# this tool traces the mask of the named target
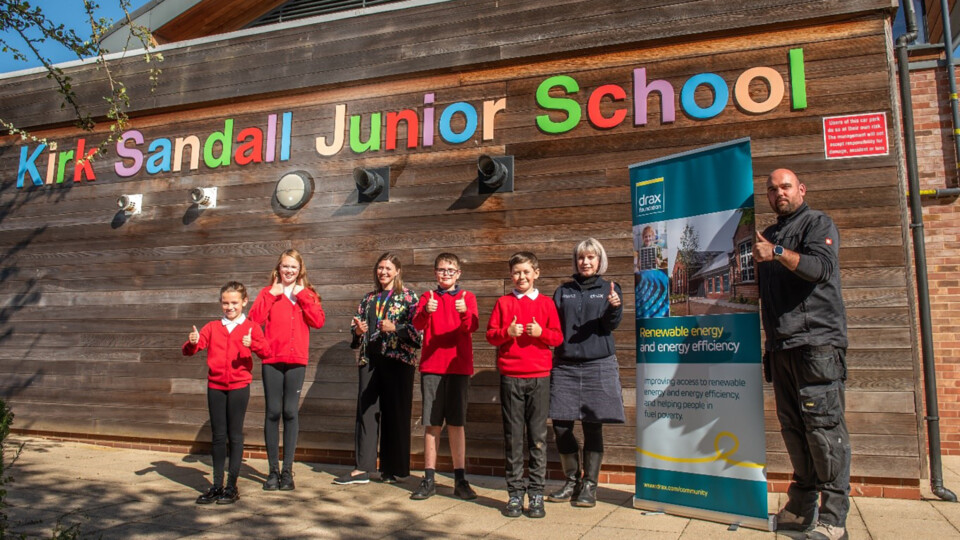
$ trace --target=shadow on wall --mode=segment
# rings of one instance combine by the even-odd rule
[[[73,184],[17,188],[15,182],[11,181],[0,184],[0,196],[5,199],[0,205],[0,272],[0,296],[5,299],[0,308],[0,347],[4,353],[0,358],[0,363],[15,363],[16,367],[2,370],[7,374],[0,383],[0,397],[7,398],[15,396],[35,383],[43,374],[43,370],[35,368],[36,362],[32,360],[33,351],[43,339],[46,333],[39,324],[17,323],[17,314],[30,307],[40,305],[42,298],[42,272],[23,262],[30,246],[47,232],[48,224],[30,228],[18,228],[15,224],[10,226],[10,219],[16,217],[19,210],[32,202],[53,205],[64,200]],[[10,148],[0,148],[0,157]]]
[[[312,463],[315,472],[326,472],[340,474],[347,461],[351,467],[354,463],[353,448],[357,387],[358,383],[356,365],[357,350],[350,348],[350,339],[345,339],[327,348],[320,356],[317,362],[314,376],[301,400],[300,406],[301,432],[300,439],[305,442],[308,437],[312,444],[324,449],[335,450],[342,454],[342,460],[332,457],[326,461],[334,463],[340,461],[341,465],[332,465],[329,469],[326,464]]]

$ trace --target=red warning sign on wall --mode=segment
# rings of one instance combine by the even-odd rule
[[[886,117],[886,113],[868,113],[864,114],[830,117],[823,119],[823,131],[826,159],[836,159],[887,155],[889,150]]]

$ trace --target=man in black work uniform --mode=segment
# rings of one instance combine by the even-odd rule
[[[781,431],[794,471],[786,506],[777,515],[777,530],[809,530],[813,524],[819,499],[819,517],[815,529],[807,533],[806,539],[825,540],[846,540],[845,522],[849,507],[850,443],[844,415],[846,370],[845,353],[847,345],[845,308],[842,299],[838,256],[839,244],[838,231],[830,218],[821,212],[810,209],[804,201],[806,189],[791,170],[777,168],[767,179],[767,197],[778,217],[777,222],[756,237],[752,255],[757,263],[763,325],[765,332],[765,368],[767,380],[773,383]]]

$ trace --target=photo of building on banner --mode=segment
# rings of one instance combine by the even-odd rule
[[[749,139],[742,139],[631,166],[637,347],[637,458],[635,507],[768,530],[766,467],[758,290],[752,256],[755,228],[753,198],[753,178]]]

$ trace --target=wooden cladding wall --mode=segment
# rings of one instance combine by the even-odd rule
[[[571,274],[570,250],[587,235],[601,239],[611,257],[609,276],[624,285],[633,282],[628,164],[745,136],[752,137],[759,227],[772,221],[763,183],[765,173],[777,167],[793,167],[807,183],[810,204],[831,214],[842,232],[841,263],[850,330],[848,416],[854,451],[853,476],[917,480],[921,469],[915,366],[896,152],[884,157],[825,161],[821,117],[858,112],[883,112],[894,123],[884,19],[879,16],[859,21],[645,48],[320,90],[302,94],[138,118],[134,125],[148,139],[210,134],[232,117],[237,127],[265,125],[267,114],[292,112],[291,160],[210,169],[176,172],[118,178],[113,154],[94,163],[96,181],[17,189],[15,185],[21,142],[8,139],[0,149],[0,306],[0,392],[12,404],[18,429],[188,441],[208,441],[203,357],[183,358],[179,349],[191,327],[219,317],[218,286],[236,278],[255,291],[264,285],[280,250],[292,246],[304,253],[310,275],[323,297],[327,326],[312,332],[310,360],[301,408],[301,447],[352,451],[357,374],[354,351],[349,350],[349,320],[362,294],[372,287],[372,266],[380,251],[399,252],[406,282],[420,292],[432,287],[432,261],[438,252],[452,250],[464,258],[463,286],[477,293],[483,326],[497,297],[511,289],[505,260],[520,248],[536,251],[543,264],[539,289],[548,294]],[[536,129],[536,89],[545,78],[564,73],[580,81],[580,104],[600,84],[617,84],[630,91],[633,68],[646,67],[648,79],[668,79],[677,89],[696,72],[712,71],[732,84],[748,67],[770,66],[787,78],[789,48],[804,48],[809,109],[791,110],[789,90],[776,110],[750,115],[730,104],[716,119],[697,120],[678,111],[675,123],[661,124],[659,96],[651,95],[649,125],[635,127],[630,116],[617,128],[599,130],[585,120],[570,132],[554,136]],[[437,140],[433,147],[355,154],[347,148],[329,158],[315,152],[316,136],[332,137],[335,105],[346,102],[349,115],[362,115],[365,141],[372,112],[422,108],[424,93],[435,93],[437,111],[458,100],[473,103],[506,97],[506,109],[497,115],[493,139],[483,142],[480,133],[459,146]],[[469,456],[498,459],[503,455],[494,351],[477,332],[475,339],[477,373],[472,382],[467,428]],[[626,319],[616,336],[629,423],[606,428],[607,463],[630,466],[635,462],[636,370],[631,287],[625,286]],[[292,170],[307,170],[318,186],[312,200],[292,217],[277,216],[269,203],[277,178]],[[485,197],[477,196],[475,160],[482,153],[516,156],[516,192]],[[359,206],[350,172],[356,166],[392,166],[390,202]],[[770,471],[789,472],[768,387],[766,409]],[[249,444],[262,444],[263,400],[257,367],[246,425]],[[218,186],[218,208],[199,212],[189,209],[188,190],[197,186]],[[125,221],[115,212],[118,195],[143,192],[143,213]],[[62,148],[74,148],[77,132],[49,131]],[[767,88],[758,81],[750,89],[757,102],[765,99]],[[419,424],[414,428],[414,452],[422,447]],[[712,97],[703,90],[697,100],[707,104]]]
[[[396,11],[205,42],[192,42],[162,49],[165,58],[158,87],[151,92],[148,65],[134,55],[116,62],[116,74],[126,80],[134,111],[194,107],[199,103],[231,102],[276,93],[341,84],[401,78],[410,74],[467,69],[474,65],[507,61],[518,63],[566,51],[582,51],[691,37],[706,32],[736,32],[751,28],[796,25],[805,20],[848,17],[896,6],[896,0],[753,0],[749,2],[719,2],[715,0],[649,0],[625,2],[618,0],[455,0]],[[69,111],[62,111],[52,83],[42,73],[0,81],[0,117],[22,128],[73,121]],[[80,103],[104,114],[103,98],[106,81],[103,72],[89,66],[68,69]]]

